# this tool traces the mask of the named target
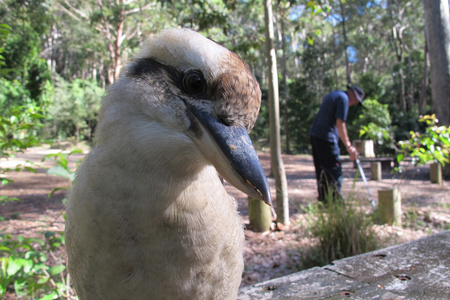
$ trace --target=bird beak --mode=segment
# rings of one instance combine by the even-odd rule
[[[202,134],[196,136],[199,146],[222,177],[232,185],[253,198],[261,200],[272,206],[270,190],[261,164],[246,129],[242,127],[229,126],[219,122],[209,114],[202,111],[193,106],[186,103],[189,111],[193,115],[200,125],[202,129]]]

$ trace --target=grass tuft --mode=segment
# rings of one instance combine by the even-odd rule
[[[372,251],[377,249],[377,238],[374,230],[372,216],[365,213],[358,205],[358,201],[351,195],[345,204],[341,201],[333,201],[333,199],[327,199],[326,205],[320,203],[310,206],[306,209],[308,214],[308,229],[311,234],[317,241],[317,245],[308,250],[304,255],[303,260],[304,269],[316,266],[323,266],[331,263],[332,261]]]

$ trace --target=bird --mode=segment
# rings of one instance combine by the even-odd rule
[[[77,170],[66,206],[65,238],[69,273],[79,299],[236,299],[244,266],[243,259],[244,231],[236,200],[227,193],[223,180],[250,196],[271,205],[270,189],[262,167],[249,135],[255,123],[261,104],[261,92],[258,82],[247,65],[238,55],[219,44],[190,29],[177,28],[150,35],[132,60],[124,66],[117,81],[109,86],[100,106],[93,147]]]

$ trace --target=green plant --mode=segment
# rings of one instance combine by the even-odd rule
[[[390,133],[388,129],[381,127],[378,124],[371,122],[366,125],[362,125],[359,131],[359,135],[360,137],[364,137],[368,139],[376,141],[379,144],[384,144],[385,141],[390,141],[391,139]]]
[[[57,164],[56,166],[52,167],[47,170],[47,175],[53,175],[61,177],[73,182],[75,177],[75,173],[76,169],[82,161],[82,159],[78,160],[75,168],[71,169],[69,165],[69,157],[74,154],[78,154],[82,153],[82,149],[74,149],[67,153],[61,152],[53,154],[48,154],[40,161],[44,161],[48,159],[53,159]],[[55,187],[47,197],[50,197],[56,192],[63,189],[67,190],[71,188],[68,187]],[[67,199],[63,199],[63,203],[64,201]]]
[[[11,27],[6,24],[2,24],[4,23],[0,24],[0,75],[4,75],[3,76],[7,74],[9,70],[3,68],[6,66],[6,65],[4,56],[2,54],[4,50],[3,44],[3,40],[4,40],[7,38],[11,31]]]
[[[371,217],[362,210],[355,207],[356,201],[350,196],[346,204],[340,201],[334,201],[329,198],[326,207],[320,203],[316,205],[310,205],[307,210],[309,216],[308,229],[314,238],[318,239],[318,245],[309,250],[304,260],[304,265],[308,267],[325,265],[330,263],[334,260],[343,258],[375,250],[377,246],[376,238]]]
[[[12,294],[19,298],[40,299],[42,300],[60,298],[67,298],[73,294],[67,283],[67,279],[64,272],[66,268],[65,264],[60,258],[56,258],[55,251],[61,247],[64,243],[64,233],[49,231],[44,233],[44,239],[26,238],[22,236],[15,238],[9,234],[1,234],[0,237],[0,299],[7,293]],[[49,261],[53,261],[52,266],[50,265]]]
[[[39,138],[35,131],[43,125],[39,121],[44,117],[41,113],[41,109],[35,105],[31,104],[26,106],[12,106],[4,115],[0,115],[0,157],[7,157],[14,156],[14,153],[22,151],[30,147],[36,146],[46,141]],[[35,173],[37,172],[32,163],[28,161],[24,164],[20,164],[12,168],[0,168],[0,185],[4,186],[9,183],[13,182],[13,180],[6,178],[4,174],[11,171],[29,171]],[[18,198],[6,196],[0,196],[0,203],[12,201],[18,201]]]
[[[352,123],[350,131],[357,130],[359,131],[358,136],[366,139],[373,140],[377,148],[377,152],[387,152],[391,148],[393,143],[391,121],[391,117],[389,113],[388,106],[385,104],[380,104],[377,100],[369,99],[364,100],[364,109]],[[352,135],[352,132],[348,133]]]
[[[44,118],[40,108],[32,104],[24,106],[15,106],[10,108],[8,112],[0,116],[0,157],[10,156],[14,152],[20,152],[27,148],[41,144],[44,141],[37,137],[36,130],[42,126],[40,119]]]
[[[86,80],[76,79],[70,82],[66,81],[60,77],[55,77],[55,84],[54,97],[48,108],[51,123],[53,124],[52,130],[54,135],[60,139],[65,139],[68,137],[76,136],[78,141],[85,139],[91,140],[92,136],[92,131],[96,124],[97,114],[101,99],[104,94],[104,89],[98,86],[96,82],[91,80]]]
[[[438,120],[434,114],[432,115],[420,116],[419,122],[425,123],[426,127],[424,132],[417,132],[411,131],[409,140],[399,142],[402,152],[396,156],[399,163],[404,160],[405,156],[409,155],[415,160],[413,160],[416,165],[429,163],[430,162],[438,162],[443,166],[450,162],[450,126],[438,126]]]

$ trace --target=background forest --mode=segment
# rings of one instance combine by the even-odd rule
[[[350,213],[354,218],[342,217],[343,212],[332,207],[327,213],[337,211],[337,221],[326,216],[319,206],[302,206],[311,198],[316,196],[315,178],[300,178],[306,160],[300,161],[300,155],[284,156],[290,163],[290,195],[269,154],[269,85],[274,82],[268,71],[269,62],[274,61],[266,56],[266,24],[263,0],[0,0],[0,159],[11,157],[30,147],[46,143],[65,148],[67,144],[90,143],[95,133],[99,104],[106,90],[119,77],[122,66],[132,59],[145,38],[166,28],[189,27],[234,51],[248,64],[260,83],[263,97],[260,115],[250,137],[272,171],[277,208],[283,207],[283,215],[289,223],[289,209],[284,210],[285,204],[293,203],[294,225],[284,232],[274,232],[272,249],[263,256],[256,246],[266,237],[246,232],[246,244],[251,251],[246,257],[245,285],[310,267],[302,259],[310,259],[299,249],[289,252],[293,241],[296,247],[312,247],[309,231],[316,236],[339,236],[329,229],[346,231],[347,225],[374,239],[372,221],[366,223],[368,213],[354,214],[350,205]],[[350,139],[372,139],[378,156],[397,156],[399,164],[409,154],[414,164],[447,163],[447,172],[450,173],[450,63],[435,64],[436,53],[445,53],[450,57],[450,22],[437,25],[445,28],[448,38],[433,37],[435,43],[426,42],[439,30],[430,29],[430,20],[437,20],[435,11],[443,8],[448,13],[448,0],[273,0],[282,150],[286,154],[310,153],[308,132],[324,96],[334,90],[358,83],[366,93],[365,107],[351,107],[347,124]],[[32,295],[33,299],[76,299],[65,268],[64,233],[61,228],[46,226],[43,239],[17,236],[0,229],[0,296],[18,295],[19,299]],[[17,213],[0,214],[1,224],[9,230],[14,221],[43,221],[34,227],[44,226],[51,218],[44,206],[58,202],[57,216],[64,227],[64,205],[61,203],[62,196],[52,202],[50,199],[55,192],[69,188],[75,167],[84,157],[80,149],[48,154],[40,161],[53,167],[40,166],[28,160],[21,165],[0,168],[0,187],[15,185],[14,196],[0,190],[0,209],[20,200],[15,193],[24,191],[8,175],[18,175],[13,170],[36,175],[57,175],[29,185],[41,188],[43,182],[52,186],[40,199],[37,192],[30,193],[32,200],[25,200],[25,204],[38,203],[41,210],[28,219],[18,217],[26,206],[18,206]],[[413,196],[424,201],[416,208],[415,199],[404,201],[409,206],[403,216],[405,227],[419,226],[421,230],[430,224],[430,231],[450,229],[449,201],[438,200],[448,196],[448,186],[439,190],[416,182],[404,188],[417,191]],[[315,248],[312,248],[311,260],[319,266],[337,258],[316,256]],[[303,215],[314,216],[308,229],[301,222]],[[435,93],[436,82],[444,82],[439,94]],[[63,178],[62,186],[57,187],[55,177]],[[281,248],[278,233],[286,235]],[[394,179],[384,180],[385,185],[394,185]],[[303,195],[308,188],[315,196]],[[444,44],[445,52],[433,44]],[[433,72],[444,68],[444,76]],[[417,230],[410,233],[411,239],[417,237]],[[343,239],[333,239],[339,246]],[[248,199],[240,199],[248,207]],[[344,243],[353,245],[351,238]],[[356,178],[351,189],[354,191]]]
[[[4,120],[2,132],[12,148],[20,148],[41,139],[56,140],[71,138],[78,140],[91,140],[95,127],[98,107],[105,88],[118,78],[121,66],[131,59],[146,36],[171,27],[189,27],[235,51],[248,63],[260,82],[263,93],[263,107],[252,137],[261,148],[268,145],[269,128],[267,94],[266,58],[264,48],[264,11],[262,3],[252,0],[166,1],[116,0],[75,0],[1,0],[0,5],[0,67],[0,110]],[[431,93],[425,33],[425,22],[422,2],[418,0],[326,0],[322,1],[277,1],[274,5],[274,19],[279,70],[282,139],[284,153],[309,153],[308,131],[324,95],[335,89],[345,89],[346,84],[358,84],[365,90],[368,106],[350,111],[350,139],[357,139],[362,126],[372,123],[367,136],[382,144],[387,136],[396,141],[406,139],[410,130],[419,130],[418,115],[431,113]],[[377,154],[392,152],[392,146],[380,145]],[[27,140],[13,139],[27,128]]]

